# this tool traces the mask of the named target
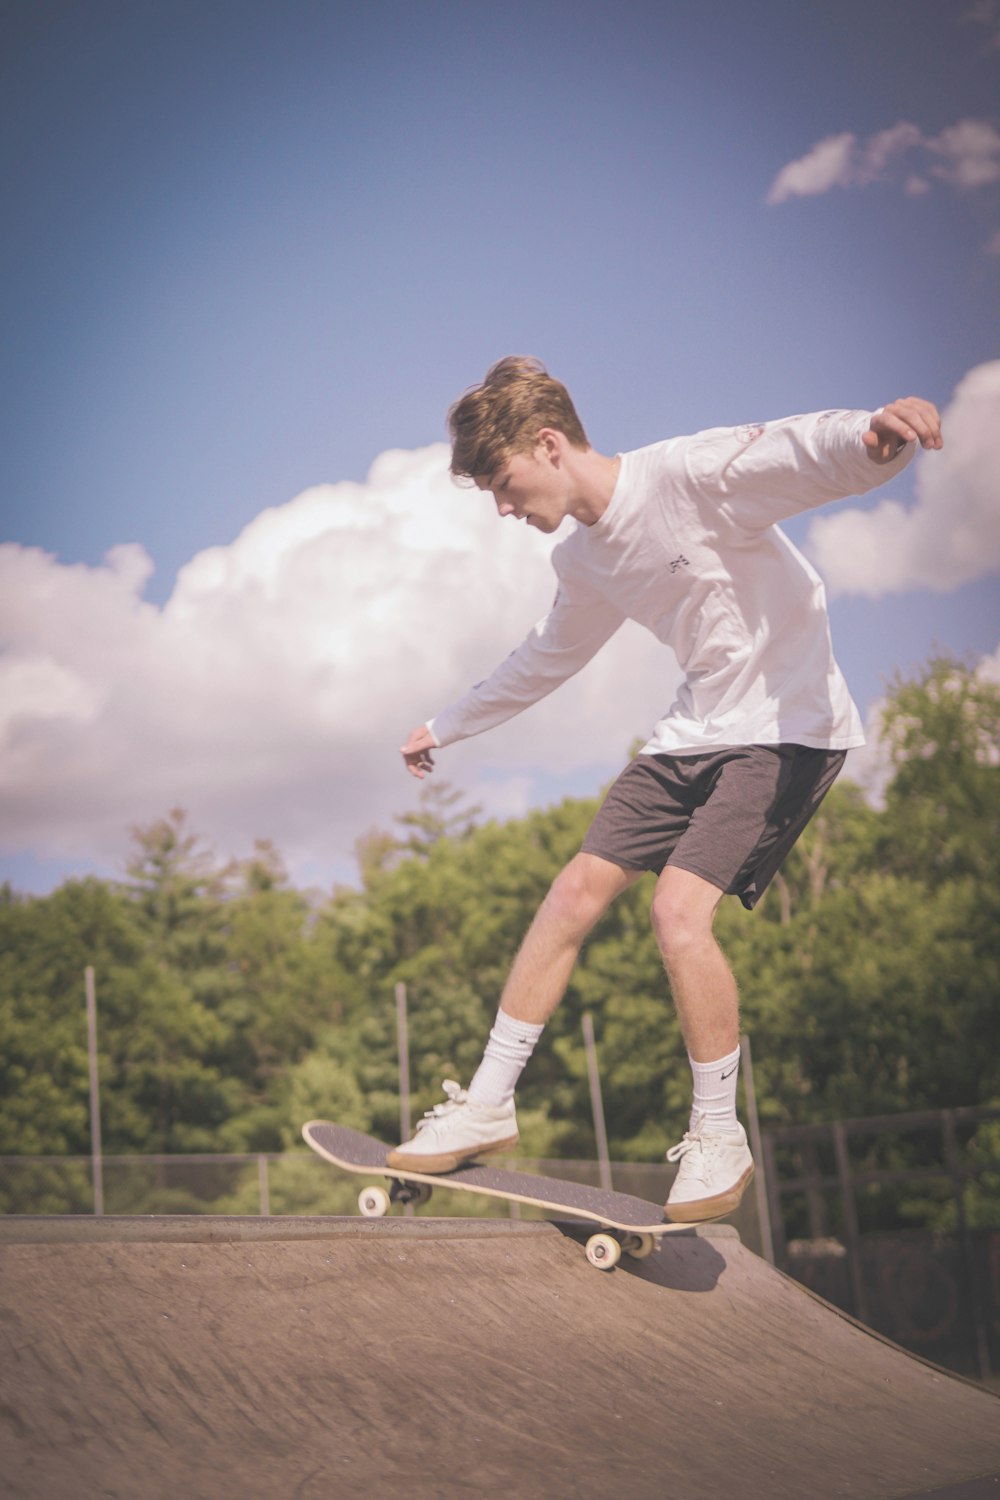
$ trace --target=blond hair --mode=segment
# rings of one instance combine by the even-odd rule
[[[543,427],[560,430],[575,447],[589,448],[588,439],[565,386],[550,376],[541,361],[528,356],[508,356],[493,364],[482,383],[469,389],[448,411],[448,425],[452,440],[451,473],[457,477],[491,477],[512,453],[531,452]]]

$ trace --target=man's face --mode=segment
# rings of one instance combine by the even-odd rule
[[[564,474],[541,442],[531,453],[515,453],[503,461],[493,475],[476,477],[475,482],[482,491],[492,491],[500,517],[512,516],[547,534],[555,531],[568,513]]]

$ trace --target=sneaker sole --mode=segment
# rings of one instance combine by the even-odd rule
[[[386,1166],[395,1170],[420,1172],[432,1175],[449,1172],[482,1156],[512,1149],[517,1146],[520,1137],[514,1136],[497,1142],[471,1147],[464,1151],[420,1156],[411,1152],[391,1151],[386,1158]]]
[[[673,1223],[694,1223],[725,1217],[734,1212],[739,1205],[745,1190],[753,1176],[754,1168],[752,1163],[732,1189],[712,1197],[672,1204],[668,1201],[665,1206],[666,1217]]]

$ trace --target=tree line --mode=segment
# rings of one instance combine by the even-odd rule
[[[399,1117],[394,985],[407,984],[414,1108],[436,1103],[444,1076],[467,1081],[475,1067],[514,951],[553,877],[579,846],[597,801],[576,798],[507,822],[486,821],[439,781],[393,831],[373,830],[358,843],[359,884],[317,898],[292,886],[276,848],[262,841],[248,860],[221,865],[178,810],[137,831],[123,880],[71,879],[43,898],[0,889],[0,1154],[85,1154],[90,1150],[83,969],[97,973],[103,1138],[106,1153],[270,1152],[298,1145],[301,1121],[319,1114],[394,1139]],[[962,663],[942,656],[890,688],[882,728],[892,776],[878,808],[848,779],[837,783],[756,912],[723,901],[716,930],[740,980],[743,1028],[751,1038],[761,1123],[782,1124],[1000,1102],[998,905],[1000,898],[1000,687]],[[518,1111],[524,1155],[591,1158],[595,1145],[580,1024],[584,1010],[594,1016],[611,1153],[616,1160],[658,1160],[685,1127],[690,1084],[683,1045],[649,922],[650,876],[619,899],[587,942],[567,995],[522,1081]]]

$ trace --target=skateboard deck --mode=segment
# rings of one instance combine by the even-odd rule
[[[393,1147],[364,1133],[326,1121],[313,1120],[304,1125],[302,1133],[307,1144],[324,1159],[348,1172],[365,1175],[381,1174],[392,1182],[388,1193],[379,1186],[364,1189],[359,1196],[359,1211],[368,1218],[386,1214],[393,1202],[425,1203],[434,1188],[474,1192],[539,1208],[553,1214],[565,1214],[601,1225],[601,1231],[587,1239],[587,1259],[600,1269],[612,1269],[624,1252],[640,1259],[649,1254],[662,1234],[695,1229],[697,1224],[667,1221],[662,1207],[631,1195],[564,1180],[472,1162],[446,1173],[428,1174],[386,1166],[386,1156]]]

